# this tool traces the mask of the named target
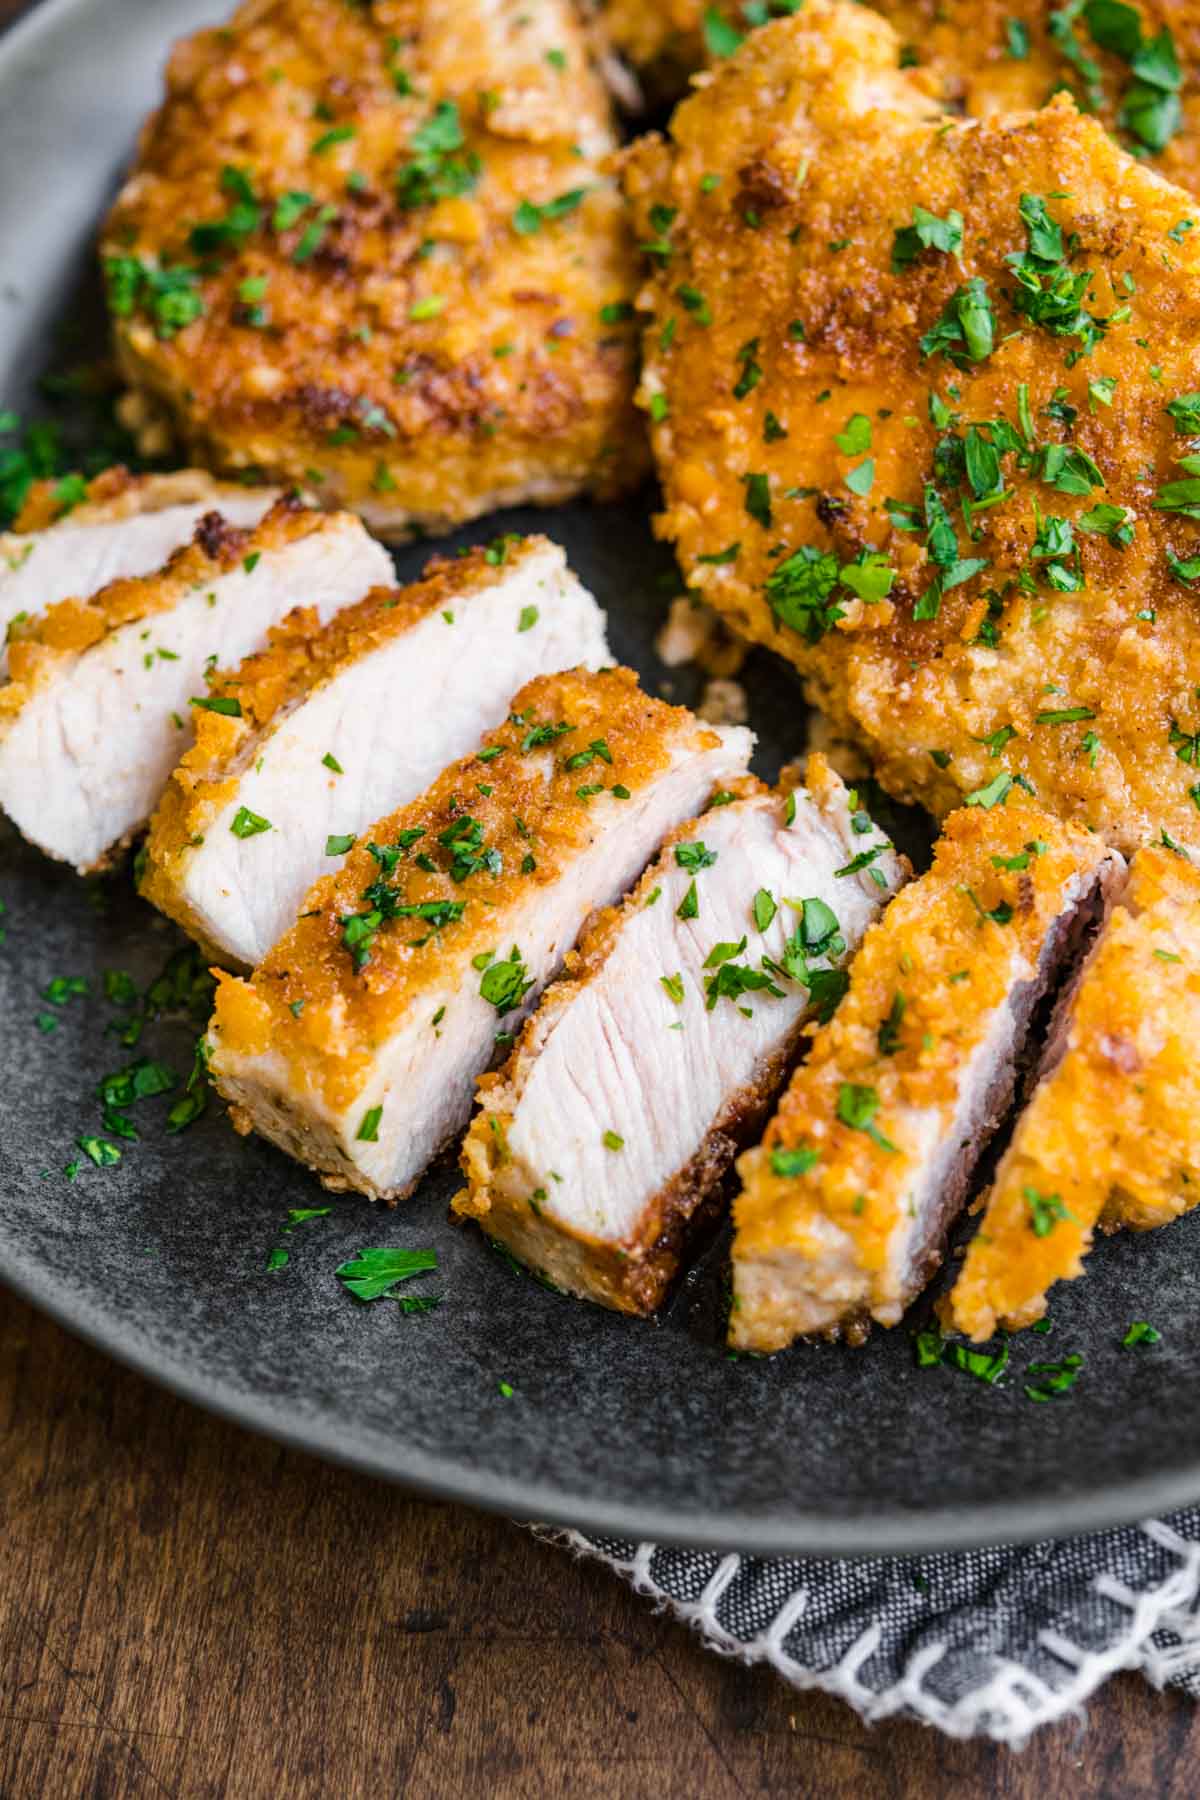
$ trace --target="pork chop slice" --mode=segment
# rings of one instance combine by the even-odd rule
[[[361,829],[418,796],[447,764],[476,746],[484,730],[504,719],[512,693],[535,675],[581,665],[595,669],[609,660],[600,608],[567,567],[564,551],[542,537],[500,541],[466,557],[432,563],[424,579],[403,590],[377,589],[323,626],[308,608],[272,632],[269,647],[211,680],[210,693],[238,698],[241,717],[203,711],[196,720],[197,742],[176,770],[150,830],[143,892],[227,964],[253,968],[291,924],[317,876],[336,868]]]
[[[31,491],[11,531],[0,535],[0,641],[6,637],[10,624],[35,618],[50,606],[73,596],[86,598],[116,579],[152,573],[164,564],[172,551],[189,541],[204,514],[217,510],[230,525],[246,528],[256,525],[279,496],[277,489],[252,488],[216,481],[204,471],[187,469],[168,474],[137,476],[112,468],[88,483],[86,497],[63,511],[60,482],[40,482]]]
[[[1139,851],[1080,974],[1060,1003],[1038,1082],[997,1170],[982,1219],[945,1309],[948,1324],[979,1341],[991,1336],[999,1323],[1015,1329],[1042,1317],[1051,1285],[1080,1275],[1095,1229],[1149,1228],[1172,1221],[1200,1202],[1200,920],[1200,870],[1169,849],[1152,845]]]
[[[823,760],[813,756],[804,786],[773,793],[754,781],[677,830],[624,903],[599,917],[568,962],[568,972],[547,991],[503,1071],[480,1079],[480,1109],[465,1140],[462,1162],[469,1186],[454,1200],[455,1211],[478,1219],[486,1233],[569,1292],[627,1312],[650,1313],[660,1304],[676,1272],[695,1215],[715,1202],[737,1149],[755,1137],[813,1014],[833,1010],[844,982],[840,967],[904,876],[905,865]]]
[[[851,968],[849,994],[792,1081],[761,1143],[738,1161],[743,1191],[736,1202],[730,1342],[739,1348],[771,1352],[808,1333],[864,1337],[870,1320],[893,1326],[939,1262],[946,1234],[966,1196],[972,1169],[1012,1099],[1017,1064],[1034,1012],[1094,919],[1106,884],[1125,866],[1098,838],[1015,799],[1006,807],[960,809],[949,817],[929,872],[906,887],[871,930]]]
[[[539,676],[516,695],[509,718],[472,755],[453,764],[417,799],[372,827],[338,872],[322,877],[307,895],[298,920],[248,980],[221,978],[211,1033],[211,1068],[241,1130],[257,1130],[319,1173],[327,1185],[394,1200],[410,1191],[426,1163],[468,1123],[475,1081],[557,971],[592,911],[611,903],[633,883],[666,834],[702,807],[712,790],[744,773],[753,739],[745,729],[717,730],[641,692],[631,670]]]
[[[115,581],[90,598],[63,600],[22,631],[10,647],[10,679],[0,690],[0,805],[30,842],[84,872],[103,865],[148,819],[180,755],[191,745],[195,710],[237,711],[238,701],[205,693],[205,671],[262,645],[268,631],[302,600],[323,620],[391,575],[391,560],[352,515],[310,512],[295,500],[283,500],[251,531],[230,526],[217,512],[204,515],[191,543],[177,550],[156,574]]]

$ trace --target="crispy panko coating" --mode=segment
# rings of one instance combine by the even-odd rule
[[[996,797],[1019,778],[1043,804],[1130,849],[1150,837],[1199,838],[1200,645],[1191,583],[1200,578],[1197,340],[1200,335],[1200,246],[1184,228],[1185,196],[1144,169],[1062,96],[1038,114],[959,124],[933,118],[921,71],[898,70],[896,34],[870,12],[813,0],[799,16],[763,27],[675,116],[672,143],[647,138],[630,153],[625,180],[652,271],[640,299],[649,311],[643,390],[667,504],[659,528],[676,546],[688,583],[746,634],[794,661],[839,733],[867,738],[880,778],[891,791],[942,813],[980,788]]]
[[[849,991],[829,1023],[821,1027],[758,1146],[738,1160],[742,1191],[734,1205],[732,1344],[767,1353],[817,1330],[861,1340],[870,1319],[893,1326],[939,1262],[945,1234],[967,1190],[971,1167],[1010,1100],[1022,1037],[1097,883],[1118,863],[1096,838],[1025,803],[1001,809],[962,808],[950,816],[928,872],[902,890],[867,934],[850,970]]]
[[[166,101],[144,128],[136,165],[104,228],[102,251],[121,364],[135,387],[168,410],[180,437],[200,461],[315,486],[328,503],[355,508],[383,535],[400,536],[412,525],[438,529],[506,504],[561,501],[585,489],[609,494],[635,481],[645,468],[641,429],[631,403],[636,348],[628,319],[635,265],[618,193],[599,165],[614,144],[606,96],[588,60],[585,36],[566,1],[464,0],[453,8],[396,0],[355,7],[342,0],[247,0],[226,28],[206,30],[177,46],[169,63]]]
[[[1096,1226],[1146,1229],[1172,1221],[1200,1202],[1200,1065],[1195,1054],[1200,1035],[1200,872],[1174,853],[1149,846],[1134,859],[1129,880],[1073,993],[1055,1045],[1060,1057],[1042,1078],[998,1169],[983,1218],[946,1307],[948,1323],[980,1342],[992,1336],[999,1322],[1016,1329],[1044,1316],[1047,1291],[1055,1281],[1079,1277]]]
[[[871,0],[872,9],[891,22],[900,41],[899,63],[928,69],[945,104],[978,117],[1041,107],[1059,91],[1071,93],[1082,110],[1095,113],[1121,142],[1179,184],[1200,194],[1200,12],[1190,0],[1154,0],[1131,7],[1122,0],[1088,0],[1056,6],[1044,0]],[[641,0],[597,0],[597,25],[603,39],[639,76],[652,96],[679,96],[693,72],[733,55],[745,33],[772,18],[802,11],[796,0],[668,0],[650,7]]]

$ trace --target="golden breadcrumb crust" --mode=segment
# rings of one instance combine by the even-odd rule
[[[640,240],[651,247],[643,385],[666,502],[659,529],[675,543],[687,581],[746,634],[793,660],[839,732],[868,741],[882,782],[941,814],[1003,770],[1029,779],[1040,802],[1130,848],[1165,829],[1178,841],[1197,835],[1189,738],[1200,729],[1200,643],[1193,592],[1200,536],[1177,487],[1198,428],[1190,411],[1165,409],[1195,391],[1200,292],[1200,232],[1178,231],[1186,199],[1136,162],[1062,96],[1038,115],[965,123],[931,119],[922,71],[898,70],[898,41],[888,25],[863,9],[812,0],[798,16],[763,27],[675,114],[672,143],[647,138],[629,153],[625,176]],[[921,247],[912,222],[918,205],[948,228],[962,215],[961,251]],[[1017,310],[1027,288],[1007,259],[1027,257],[1031,241],[1047,250],[1029,303],[1063,331]],[[966,515],[979,493],[968,456],[996,451],[1002,496]],[[993,345],[963,336],[959,311],[982,280]],[[874,590],[858,598],[870,553],[878,553]]]
[[[1149,847],[1137,853],[1128,882],[1070,999],[1063,1058],[1039,1084],[1002,1160],[980,1225],[945,1309],[948,1324],[979,1341],[989,1338],[1000,1322],[1013,1329],[1042,1317],[1052,1283],[1080,1275],[1096,1224],[1147,1228],[1171,1221],[1200,1200],[1200,871],[1170,851]]]
[[[939,96],[954,109],[979,116],[1038,108],[1064,89],[1130,148],[1174,182],[1200,193],[1200,16],[1191,0],[1148,0],[1125,10],[1136,21],[1143,41],[1170,33],[1181,72],[1178,119],[1161,150],[1149,150],[1161,134],[1152,123],[1142,136],[1130,124],[1130,113],[1152,96],[1137,92],[1131,59],[1092,35],[1086,12],[1070,20],[1069,9],[1038,0],[871,0],[871,8],[893,24],[904,65],[925,67],[937,83]],[[714,14],[743,34],[750,28],[743,3],[727,0],[714,7],[705,0],[665,0],[653,6],[642,0],[598,0],[598,24],[604,40],[647,79],[652,92],[679,95],[691,73],[728,55],[733,36],[704,23]],[[779,14],[803,10],[796,4],[776,4],[759,10]]]
[[[76,525],[110,522],[185,505],[208,502],[215,511],[231,491],[244,492],[217,481],[204,469],[182,469],[171,473],[135,475],[122,465],[115,465],[87,482],[85,499],[64,503],[61,479],[36,481],[30,488],[10,530],[17,534],[40,532],[68,515]]]
[[[964,1068],[1017,981],[1032,979],[1050,928],[1061,915],[1068,886],[1093,872],[1106,854],[1103,841],[1016,801],[990,811],[963,808],[949,816],[929,871],[903,889],[867,933],[850,969],[850,989],[831,1021],[816,1033],[809,1056],[796,1072],[760,1144],[738,1160],[742,1191],[735,1203],[734,1278],[737,1293],[739,1266],[783,1249],[799,1259],[824,1257],[831,1223],[851,1241],[858,1269],[869,1277],[868,1310],[909,1298],[889,1291],[888,1251],[894,1228],[928,1154],[928,1146],[908,1139],[911,1114],[926,1109],[941,1112],[944,1130],[954,1113]],[[787,1313],[751,1312],[738,1296],[730,1320],[730,1341],[742,1348],[777,1350],[797,1335]],[[776,1152],[817,1151],[813,1166],[795,1175],[776,1172]]]
[[[693,817],[665,837],[657,857],[621,904],[601,909],[565,962],[565,974],[550,985],[525,1024],[505,1065],[478,1078],[479,1108],[463,1141],[460,1163],[468,1184],[451,1201],[454,1213],[479,1220],[485,1232],[564,1290],[626,1313],[647,1315],[658,1309],[677,1271],[682,1246],[700,1208],[715,1194],[736,1153],[761,1123],[787,1065],[783,1052],[759,1072],[750,1087],[732,1096],[692,1158],[655,1196],[648,1196],[634,1235],[618,1246],[538,1210],[503,1174],[511,1162],[507,1135],[527,1081],[547,1036],[581,991],[600,975],[629,915],[643,908],[661,877],[661,863],[675,845],[696,838],[701,820]],[[725,790],[742,800],[769,790],[752,776],[737,779]]]
[[[317,534],[344,528],[348,515],[331,515],[306,509],[296,498],[285,497],[276,502],[258,525],[251,529],[231,527],[216,511],[200,520],[192,541],[173,552],[164,567],[150,575],[118,578],[87,599],[64,599],[27,621],[15,622],[10,629],[9,679],[0,689],[0,730],[2,734],[37,689],[52,678],[57,670],[119,627],[169,611],[190,592],[229,573],[250,558],[281,549]]]
[[[440,924],[407,916],[382,923],[359,970],[344,942],[344,920],[370,909],[363,892],[380,878],[381,868],[365,843],[355,847],[340,870],[323,877],[309,890],[299,919],[247,981],[219,975],[215,1017],[219,1049],[250,1057],[269,1050],[284,1059],[296,1084],[319,1091],[334,1109],[350,1103],[380,1044],[419,997],[482,954],[508,955],[513,913],[556,882],[595,832],[595,809],[622,805],[620,797],[587,789],[623,787],[632,795],[664,770],[681,747],[714,748],[720,740],[686,711],[645,696],[632,670],[617,668],[594,673],[575,671],[537,678],[519,690],[508,722],[486,736],[480,751],[451,765],[423,795],[376,826],[376,843],[387,848],[416,832],[395,866],[406,904],[465,903],[461,914]],[[480,826],[479,853],[498,852],[500,869],[478,868],[456,882],[449,872],[452,852],[438,841],[455,830],[456,819],[464,829],[472,819]],[[432,871],[417,866],[418,855],[433,860]],[[602,740],[611,762],[591,748]]]
[[[353,506],[395,536],[411,522],[438,527],[520,499],[561,500],[585,488],[614,493],[644,472],[643,434],[631,405],[636,345],[626,314],[637,275],[618,193],[599,165],[613,145],[607,98],[588,62],[585,36],[564,0],[529,8],[468,0],[440,8],[405,0],[354,6],[343,0],[252,0],[223,28],[203,31],[174,49],[164,103],[144,127],[136,165],[107,222],[102,243],[120,358],[128,378],[169,410],[179,435],[201,461],[316,485],[328,503]],[[185,271],[182,297],[155,292],[158,267]]]
[[[194,935],[201,935],[195,915],[180,891],[181,860],[231,798],[241,773],[252,763],[275,726],[320,685],[335,680],[344,669],[411,630],[425,618],[450,607],[465,592],[475,593],[509,577],[521,562],[546,550],[548,540],[539,536],[477,548],[461,558],[432,557],[420,579],[404,588],[376,588],[322,625],[314,608],[298,608],[269,633],[267,646],[232,668],[209,676],[209,696],[238,699],[240,717],[200,710],[195,719],[195,742],[177,766],[151,823],[140,890],[144,897]]]

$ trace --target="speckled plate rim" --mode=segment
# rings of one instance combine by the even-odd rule
[[[74,1335],[164,1389],[207,1412],[291,1448],[430,1497],[457,1502],[524,1521],[558,1525],[627,1540],[646,1540],[751,1554],[835,1556],[912,1555],[1086,1534],[1158,1516],[1200,1500],[1200,1464],[1137,1480],[1108,1484],[1092,1493],[1051,1500],[1031,1499],[973,1508],[902,1510],[855,1520],[798,1512],[782,1523],[722,1512],[691,1511],[684,1530],[677,1516],[657,1507],[580,1499],[565,1505],[563,1494],[536,1481],[511,1480],[438,1459],[400,1441],[365,1442],[363,1431],[345,1432],[220,1381],[126,1327],[116,1304],[109,1313],[9,1247],[0,1246],[0,1282]],[[0,28],[0,96],[21,61],[59,33],[72,14],[87,11],[104,0],[31,0]]]
[[[693,1512],[682,1532],[677,1517],[660,1508],[586,1501],[564,1508],[561,1494],[538,1483],[476,1476],[403,1443],[366,1449],[360,1433],[343,1433],[314,1420],[289,1418],[288,1410],[219,1382],[121,1329],[118,1320],[80,1297],[63,1294],[62,1284],[9,1254],[0,1257],[0,1280],[73,1334],[150,1381],[207,1412],[292,1448],[432,1498],[457,1502],[524,1521],[556,1525],[625,1540],[649,1540],[703,1549],[778,1556],[842,1556],[915,1555],[1082,1535],[1163,1515],[1194,1502],[1200,1492],[1200,1469],[1109,1486],[1091,1496],[1062,1501],[1024,1501],[983,1508],[878,1514],[867,1520],[839,1520],[798,1512],[785,1526],[724,1513]]]

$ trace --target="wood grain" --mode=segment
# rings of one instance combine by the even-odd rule
[[[380,1484],[281,1450],[194,1411],[82,1345],[0,1291],[0,1800],[121,1800],[137,1796],[212,1800],[298,1800],[369,1796],[705,1800],[748,1795],[820,1796],[820,1800],[1042,1799],[1046,1794],[1189,1800],[1200,1784],[1200,1721],[1191,1705],[1122,1677],[1093,1706],[1086,1735],[1074,1723],[1042,1732],[1023,1757],[982,1744],[957,1745],[912,1724],[866,1728],[842,1705],[705,1653],[684,1629],[656,1615],[603,1570],[576,1562],[514,1526],[453,1507],[418,1502]],[[0,21],[21,9],[20,0],[0,0]]]
[[[870,1800],[946,1795],[1041,1800],[1047,1792],[1189,1800],[1196,1791],[1200,1725],[1192,1706],[1124,1677],[1094,1707],[1086,1736],[1074,1723],[1044,1731],[1022,1757],[985,1744],[952,1744],[913,1724],[865,1728],[846,1707],[711,1655],[599,1568],[579,1563],[507,1522],[409,1498],[387,1486],[280,1449],[195,1411],[83,1346],[18,1301],[0,1293],[0,1410],[5,1445],[0,1493],[0,1795],[6,1800],[104,1800],[145,1795],[209,1800],[373,1796],[706,1800],[753,1794]]]

